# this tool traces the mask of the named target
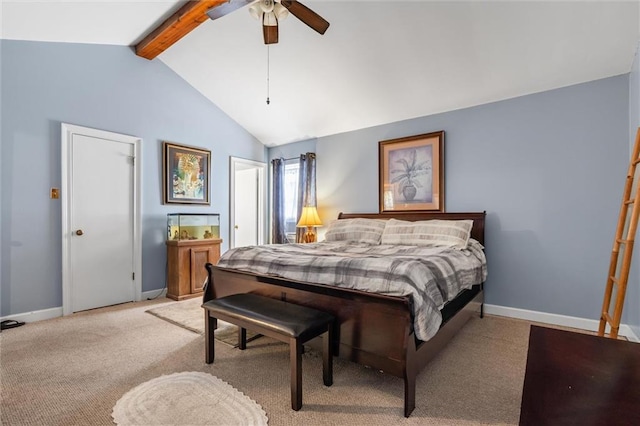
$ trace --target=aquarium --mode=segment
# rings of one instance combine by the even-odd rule
[[[167,215],[167,240],[196,240],[219,239],[220,235],[220,215],[215,213],[204,214],[196,213],[173,213]]]

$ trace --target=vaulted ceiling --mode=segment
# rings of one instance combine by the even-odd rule
[[[324,35],[320,35],[291,15],[279,23],[279,43],[268,47],[263,42],[261,24],[251,17],[246,6],[215,20],[206,19],[152,60],[162,61],[268,147],[501,100],[629,72],[639,38],[640,9],[637,2],[593,1],[544,2],[540,1],[307,1],[302,2],[332,24]],[[185,1],[111,1],[3,0],[1,12],[1,38],[11,39],[110,44],[134,46],[184,5]]]

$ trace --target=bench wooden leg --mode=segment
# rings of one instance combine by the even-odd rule
[[[209,314],[205,309],[205,361],[208,365],[214,362],[215,354],[215,343],[214,332],[217,328],[217,319],[209,315]]]
[[[331,386],[333,382],[333,352],[332,348],[333,344],[333,326],[334,325],[330,324],[327,331],[323,337],[323,381],[325,386]]]
[[[238,327],[238,347],[241,351],[246,349],[246,329],[241,327]]]
[[[298,411],[302,405],[302,371],[301,367],[302,355],[302,344],[297,338],[290,338],[290,358],[291,380],[291,405],[293,410]]]

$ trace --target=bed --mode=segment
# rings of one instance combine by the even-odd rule
[[[203,297],[205,301],[238,293],[254,293],[330,312],[337,318],[335,345],[334,349],[337,356],[380,370],[404,380],[404,414],[407,418],[415,408],[416,376],[468,320],[473,314],[482,316],[483,294],[483,280],[467,287],[439,308],[438,315],[440,319],[435,330],[427,331],[428,340],[420,340],[415,334],[425,335],[414,320],[417,316],[414,308],[420,304],[410,295],[402,296],[378,293],[301,279],[284,278],[273,272],[259,273],[217,265],[210,269],[209,281]],[[465,213],[419,212],[340,214],[337,221],[356,218],[413,221],[421,221],[434,219],[462,221],[470,220],[470,237],[480,244],[484,244],[484,230],[485,212]]]

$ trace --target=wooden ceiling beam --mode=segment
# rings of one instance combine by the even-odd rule
[[[135,47],[136,54],[150,60],[157,56],[209,18],[206,13],[210,9],[221,5],[228,2],[228,0],[199,0],[195,1],[189,1],[170,17],[160,25],[154,29],[140,42]]]

